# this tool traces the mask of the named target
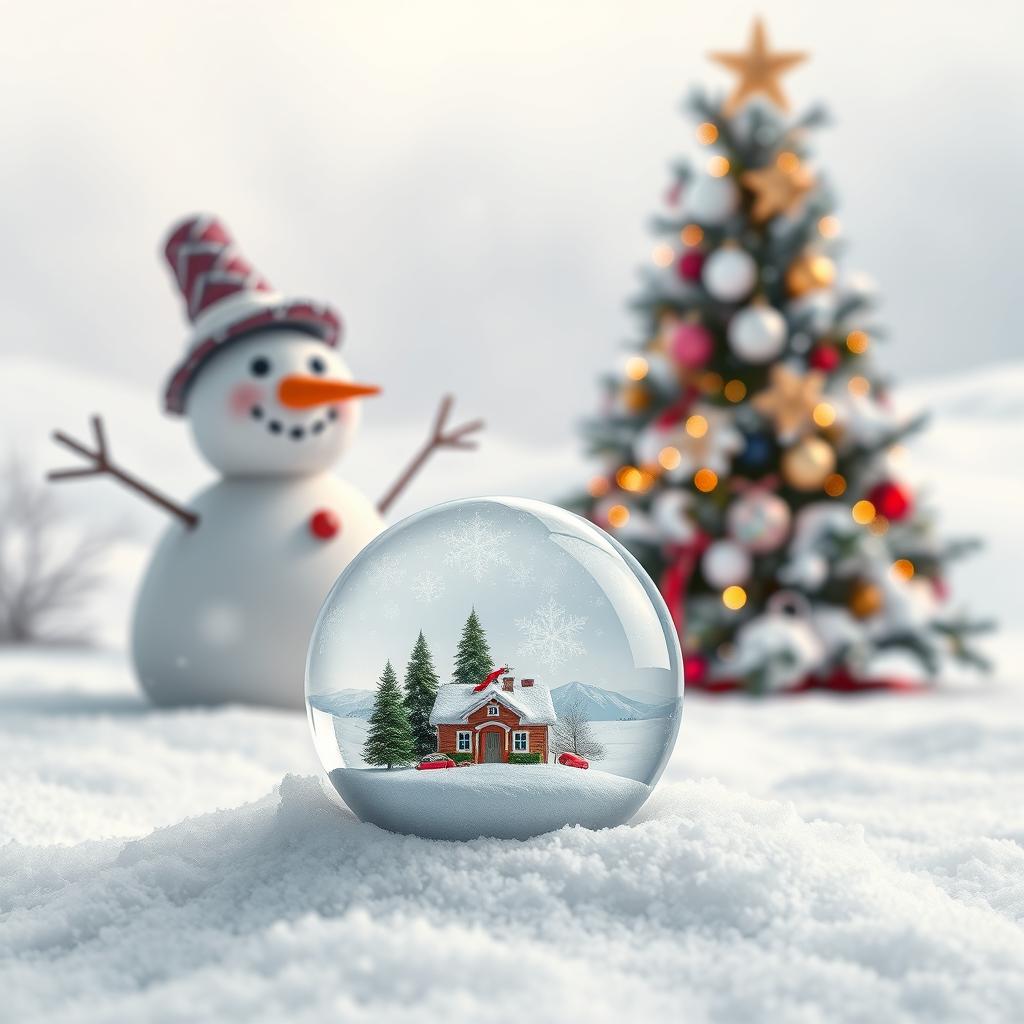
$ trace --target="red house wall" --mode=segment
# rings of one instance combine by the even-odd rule
[[[466,724],[443,724],[438,726],[438,751],[446,753],[457,752],[457,732],[469,730],[473,735],[473,748],[474,760],[479,762],[483,756],[483,743],[477,741],[477,725],[499,723],[517,731],[525,731],[529,733],[529,753],[539,752],[544,763],[548,760],[548,747],[547,743],[548,727],[543,725],[521,725],[521,718],[510,709],[499,703],[499,715],[489,717],[486,704],[470,714]],[[508,762],[508,754],[512,752],[512,736],[503,729],[499,729],[502,739],[502,761]],[[478,732],[486,732],[485,727]]]

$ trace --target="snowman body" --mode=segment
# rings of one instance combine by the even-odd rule
[[[337,351],[343,329],[339,315],[326,304],[276,293],[241,252],[219,218],[204,213],[184,219],[170,233],[163,249],[192,326],[185,352],[169,378],[164,395],[166,411],[185,418],[199,452],[220,478],[185,507],[110,461],[101,420],[94,416],[95,452],[58,431],[56,440],[90,462],[89,468],[55,471],[54,480],[108,473],[176,518],[156,549],[138,592],[131,631],[132,657],[141,688],[159,705],[243,703],[295,708],[302,707],[306,650],[319,608],[341,571],[384,526],[379,511],[362,493],[334,475],[333,468],[353,438],[363,398],[379,393],[378,386],[357,383]],[[380,510],[390,505],[435,446],[472,447],[464,438],[482,425],[478,421],[445,432],[449,397],[443,403],[430,440],[381,501]]]
[[[194,530],[175,523],[164,534],[147,569],[136,601],[131,636],[132,655],[139,684],[157,705],[245,703],[295,708],[302,707],[306,650],[319,607],[338,576],[356,554],[383,529],[383,522],[370,501],[358,490],[329,471],[299,476],[225,477],[197,495],[189,505],[200,517]],[[327,539],[316,535],[309,524],[321,510],[334,514],[338,531]]]
[[[136,676],[147,695],[158,705],[242,703],[302,708],[306,650],[318,610],[341,571],[384,526],[376,509],[362,493],[332,472],[356,430],[360,403],[350,398],[371,389],[352,383],[350,371],[337,352],[307,334],[284,328],[258,332],[222,346],[205,360],[184,396],[184,413],[199,451],[221,477],[188,504],[198,521],[191,527],[176,521],[162,537],[144,577],[134,611],[131,644]],[[327,516],[329,529],[318,528],[317,513]]]

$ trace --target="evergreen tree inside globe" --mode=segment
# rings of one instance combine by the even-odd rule
[[[390,769],[396,766],[407,766],[414,758],[414,742],[412,729],[397,676],[389,659],[378,682],[363,755],[367,764]]]
[[[436,752],[436,733],[429,720],[437,695],[439,681],[427,641],[421,631],[413,648],[404,678],[404,702],[408,714],[413,740],[414,753],[419,757]]]
[[[460,684],[477,684],[491,672],[493,665],[491,651],[484,631],[474,608],[467,619],[457,649],[452,682]]]
[[[984,626],[949,605],[946,582],[948,561],[973,545],[940,541],[933,530],[934,515],[907,481],[902,440],[923,422],[895,411],[888,381],[873,361],[884,335],[874,316],[872,291],[858,276],[839,273],[842,231],[832,190],[812,151],[816,131],[827,120],[821,107],[791,116],[781,79],[806,59],[805,54],[772,50],[761,22],[756,22],[746,49],[710,56],[733,75],[733,90],[723,99],[696,90],[689,100],[699,152],[695,165],[677,164],[656,229],[658,240],[634,303],[641,324],[632,350],[608,380],[602,413],[585,427],[589,447],[604,467],[573,506],[627,545],[658,583],[679,629],[688,686],[759,691],[823,686],[843,690],[901,686],[940,669],[945,653],[984,666],[971,641]]]

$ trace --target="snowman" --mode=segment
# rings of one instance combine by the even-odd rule
[[[173,517],[150,562],[137,597],[131,632],[131,654],[141,688],[159,705],[242,703],[301,708],[306,648],[319,605],[341,571],[383,527],[382,516],[436,448],[475,448],[468,436],[483,425],[478,421],[446,429],[451,398],[444,399],[430,438],[377,506],[330,470],[355,433],[361,399],[378,393],[378,387],[355,382],[337,351],[342,329],[338,314],[322,304],[282,297],[241,255],[225,227],[214,217],[200,216],[183,221],[171,233],[164,249],[192,326],[185,357],[170,378],[164,398],[168,413],[187,417],[196,446],[221,477],[184,507],[112,462],[101,419],[93,417],[94,448],[57,431],[53,438],[91,464],[50,473],[57,480],[108,474]]]

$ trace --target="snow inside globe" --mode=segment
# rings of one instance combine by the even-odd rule
[[[683,684],[679,646],[671,618],[654,584],[628,552],[591,522],[544,502],[515,498],[473,498],[437,506],[407,518],[372,541],[340,575],[318,615],[307,658],[306,699],[315,746],[334,791],[363,820],[392,831],[442,839],[527,838],[571,824],[600,829],[625,823],[648,798],[670,755],[680,724]]]

